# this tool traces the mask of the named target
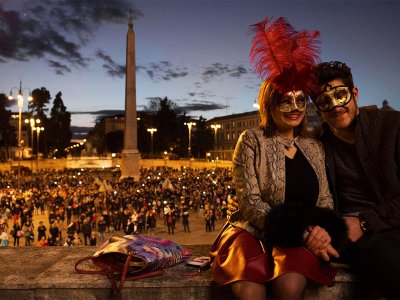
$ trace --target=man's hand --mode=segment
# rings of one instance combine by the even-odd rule
[[[227,211],[227,215],[228,219],[229,219],[231,215],[237,211],[239,209],[237,199],[236,197],[232,197],[232,198],[228,200],[228,204],[227,206],[228,210]]]
[[[363,233],[363,232],[360,225],[360,221],[358,217],[344,216],[343,218],[348,228],[348,238],[349,238],[351,242],[355,242],[360,238],[362,237]]]

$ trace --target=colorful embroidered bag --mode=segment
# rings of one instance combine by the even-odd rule
[[[125,280],[131,280],[161,275],[165,273],[164,269],[187,260],[192,255],[189,250],[169,240],[136,234],[121,237],[113,236],[106,241],[92,256],[85,257],[77,261],[75,265],[75,270],[80,274],[100,274],[107,275],[111,281],[112,287],[115,292],[121,292]],[[90,259],[101,270],[83,270],[78,268],[79,264]],[[117,288],[116,278],[120,280]]]

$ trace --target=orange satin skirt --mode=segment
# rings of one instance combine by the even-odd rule
[[[334,283],[334,278],[337,272],[334,268],[320,259],[305,247],[285,248],[274,247],[271,253],[267,253],[262,242],[253,235],[245,230],[228,224],[220,233],[211,247],[211,258],[212,262],[211,267],[213,279],[219,285],[225,285],[237,281],[242,280],[260,283],[271,281],[283,274],[288,273],[299,273],[318,284],[332,286]]]

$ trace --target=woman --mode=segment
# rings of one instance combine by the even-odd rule
[[[0,235],[1,244],[0,245],[2,247],[8,247],[9,243],[9,236],[7,232],[7,229],[0,229],[0,231],[2,231]]]
[[[34,226],[32,222],[28,219],[25,223],[22,230],[23,230],[23,234],[25,239],[25,246],[30,246],[31,244],[31,236],[33,232],[34,228]]]
[[[305,116],[309,82],[294,82],[297,75],[296,68],[288,68],[290,73],[285,73],[280,70],[274,76],[270,75],[261,86],[259,97],[261,123],[260,128],[245,131],[240,137],[237,143],[233,160],[233,173],[239,210],[232,215],[211,248],[213,280],[220,285],[230,284],[233,294],[240,299],[267,299],[267,281],[273,298],[282,299],[302,299],[308,279],[320,284],[333,284],[335,270],[321,261],[339,256],[331,244],[332,238],[331,234],[335,234],[335,239],[345,235],[345,228],[340,218],[325,211],[314,213],[313,207],[333,209],[333,202],[329,189],[325,170],[323,149],[321,144],[313,139],[306,137],[306,127]],[[285,20],[280,19],[274,23],[273,29],[263,29],[270,20],[266,19],[259,27],[264,32],[289,25]],[[331,222],[342,231],[329,233],[321,225],[324,218]]]
[[[74,246],[78,246],[82,245],[82,239],[80,237],[78,232],[76,230],[73,235],[73,237],[72,241]]]

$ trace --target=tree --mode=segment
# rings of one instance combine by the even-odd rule
[[[193,134],[193,153],[199,158],[205,158],[206,156],[206,152],[210,150],[212,148],[213,142],[213,133],[211,128],[207,128],[206,123],[206,119],[201,116],[200,116],[199,120],[198,120],[196,125],[196,129]]]
[[[45,127],[45,131],[40,135],[40,143],[42,146],[40,147],[41,151],[44,151],[46,157],[47,156],[48,140],[49,140],[47,131],[48,131],[50,127],[49,120],[47,116],[47,112],[48,110],[47,106],[50,102],[51,99],[50,92],[44,87],[40,88],[37,88],[32,91],[32,96],[33,100],[28,104],[28,111],[33,115],[34,115],[41,120],[41,127]]]
[[[5,147],[6,151],[6,157],[0,157],[2,159],[9,159],[9,147],[17,145],[16,130],[10,123],[11,111],[6,109],[10,102],[5,94],[0,94],[0,146]]]
[[[152,98],[150,101],[149,106],[144,109],[150,115],[154,115],[154,124],[148,124],[149,127],[154,127],[158,130],[154,139],[154,153],[158,153],[162,152],[171,148],[176,149],[178,142],[180,138],[180,124],[178,120],[181,115],[183,114],[183,110],[172,101],[165,97],[164,99],[158,98]]]
[[[92,145],[93,149],[96,149],[97,155],[101,156],[106,154],[106,148],[107,148],[105,136],[105,119],[104,117],[99,120],[97,120],[95,125],[93,129],[88,132],[87,137],[88,142]]]
[[[42,120],[47,119],[46,113],[49,109],[45,107],[50,103],[51,98],[50,93],[46,88],[43,87],[39,89],[34,89],[32,92],[32,96],[33,100],[28,104],[28,109],[30,113],[37,115],[38,118]]]
[[[151,149],[151,140],[149,132],[147,132],[148,127],[150,126],[146,124],[155,124],[154,119],[154,115],[150,115],[143,111],[139,111],[137,117],[138,115],[137,130],[137,135],[138,149],[144,159],[147,156],[143,155],[146,153],[150,153]]]
[[[66,155],[63,150],[70,145],[72,134],[70,128],[71,120],[71,116],[63,102],[62,98],[62,93],[58,92],[53,102],[53,106],[51,110],[49,124],[49,128],[46,128],[48,135],[48,143],[51,150],[59,149],[58,156]]]
[[[112,131],[106,134],[105,140],[106,142],[107,148],[107,152],[118,153],[120,153],[123,149],[124,131],[122,130],[115,130],[117,131]]]

